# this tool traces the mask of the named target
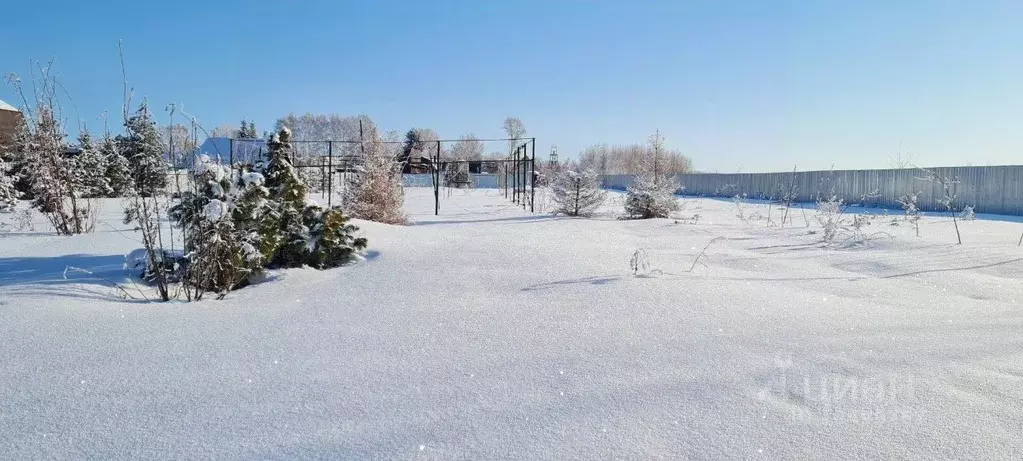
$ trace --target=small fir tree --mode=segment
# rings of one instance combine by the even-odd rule
[[[168,182],[168,172],[169,166],[163,155],[163,144],[158,130],[145,102],[143,102],[133,116],[129,117],[125,122],[126,132],[124,136],[119,137],[119,147],[128,162],[134,192],[144,197],[149,197],[157,195],[166,189]]]
[[[203,292],[215,292],[221,294],[247,284],[250,276],[262,271],[262,259],[244,240],[244,233],[238,229],[232,210],[235,194],[229,179],[229,171],[223,167],[214,163],[206,156],[201,156],[189,173],[194,190],[184,192],[179,203],[169,210],[169,214],[183,231],[187,267],[184,272],[183,281],[193,289],[193,299],[201,298]]]
[[[98,153],[104,165],[104,180],[108,191],[105,196],[110,197],[121,197],[126,195],[128,191],[132,187],[131,170],[128,159],[122,154],[114,138],[109,133],[105,133],[98,147]]]
[[[288,160],[292,155],[291,132],[285,127],[271,137],[268,143],[270,160],[263,174],[269,196],[269,206],[261,219],[259,240],[261,253],[271,266],[282,267],[292,267],[307,265],[319,268],[335,267],[348,261],[367,246],[366,239],[353,237],[358,227],[349,224],[339,208],[326,209],[308,200],[308,190]]]
[[[557,174],[551,186],[554,201],[556,205],[555,213],[573,216],[590,216],[606,201],[606,192],[601,189],[601,179],[594,170],[586,170],[581,173],[571,170],[565,170]]]
[[[73,172],[77,183],[79,183],[82,195],[86,197],[105,197],[110,195],[112,190],[105,175],[107,167],[105,158],[98,146],[94,145],[90,134],[84,127],[79,136],[78,140],[80,152],[73,160]]]
[[[9,164],[2,158],[0,158],[0,212],[13,212],[17,208],[18,200],[20,195],[15,186],[15,178],[10,172]]]
[[[676,179],[665,173],[663,136],[658,131],[649,138],[651,148],[639,167],[640,172],[633,184],[627,188],[625,207],[626,214],[632,218],[644,219],[669,217],[671,213],[679,210],[679,205],[674,194],[683,188]]]

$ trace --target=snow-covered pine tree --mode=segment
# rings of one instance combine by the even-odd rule
[[[651,146],[648,154],[643,158],[640,167],[640,172],[631,186],[627,188],[627,194],[625,204],[625,213],[632,218],[645,219],[667,217],[673,212],[680,208],[674,194],[683,188],[674,177],[664,173],[663,156],[664,148],[662,135],[658,131],[648,139]]]
[[[397,152],[392,153],[380,139],[377,138],[367,142],[365,158],[355,174],[350,175],[342,199],[344,209],[355,218],[391,224],[402,224],[407,221],[403,210],[404,202],[404,191],[401,175],[402,165],[397,159]]]
[[[109,133],[105,133],[98,147],[98,153],[105,167],[104,172],[104,181],[109,188],[106,197],[121,197],[126,195],[128,191],[132,186],[131,171],[128,160],[121,152],[114,138]]]
[[[259,264],[264,265],[266,262],[265,255],[272,255],[273,250],[279,243],[279,238],[264,244],[262,235],[272,235],[276,237],[276,226],[263,227],[276,222],[271,219],[266,219],[265,215],[272,211],[269,200],[269,191],[264,185],[265,179],[262,174],[250,171],[242,174],[237,188],[234,193],[232,216],[239,239],[243,243],[247,257],[251,260],[258,258]]]
[[[184,272],[183,281],[187,286],[190,299],[200,299],[205,292],[215,292],[221,294],[247,284],[250,276],[262,271],[262,259],[254,248],[243,241],[243,233],[238,231],[232,210],[236,191],[232,190],[227,169],[213,162],[206,156],[201,156],[188,173],[194,189],[183,193],[180,202],[169,210],[170,215],[183,231],[187,268]]]
[[[120,137],[118,142],[120,150],[127,160],[134,192],[144,197],[156,196],[167,188],[169,165],[163,155],[163,144],[158,130],[145,102],[143,102],[133,116],[129,117],[125,122],[126,134]]]
[[[305,221],[308,225],[310,241],[312,245],[306,264],[319,269],[339,266],[357,257],[360,252],[366,248],[368,242],[364,237],[354,237],[359,228],[349,223],[350,218],[343,213],[339,207],[334,207],[327,209],[313,204],[305,209]]]
[[[269,160],[263,173],[271,202],[271,210],[263,216],[264,223],[260,227],[262,232],[260,239],[262,256],[273,265],[284,267],[292,267],[301,266],[306,258],[305,249],[305,237],[308,233],[308,228],[304,226],[302,218],[303,211],[306,206],[308,190],[289,160],[293,155],[290,130],[283,128],[268,140],[268,151]]]
[[[564,170],[557,174],[551,186],[554,201],[556,205],[555,214],[563,214],[571,216],[590,216],[606,201],[606,192],[601,189],[601,179],[594,170],[586,170],[581,173],[571,170]]]
[[[13,212],[17,208],[19,193],[15,186],[15,179],[7,162],[0,156],[0,212]]]
[[[268,208],[260,219],[259,232],[260,252],[271,267],[293,267],[308,265],[319,268],[335,267],[349,261],[360,251],[366,247],[366,239],[353,236],[359,229],[349,223],[338,207],[326,209],[308,200],[308,190],[288,160],[293,154],[290,130],[285,127],[273,135],[268,142],[270,160],[263,174],[269,197]]]
[[[112,190],[105,175],[107,167],[105,157],[98,147],[93,142],[90,134],[84,127],[78,137],[80,152],[72,161],[73,174],[83,197],[104,197],[109,196]]]

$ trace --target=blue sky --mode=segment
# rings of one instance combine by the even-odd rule
[[[99,130],[101,113],[119,114],[122,93],[116,41],[123,40],[129,81],[138,95],[147,97],[163,123],[166,103],[177,102],[209,127],[254,118],[260,131],[288,112],[368,114],[384,129],[433,128],[446,138],[472,132],[479,137],[499,137],[504,116],[520,117],[544,154],[556,143],[562,156],[572,156],[590,144],[640,142],[659,128],[670,146],[689,154],[701,171],[744,172],[800,169],[885,167],[900,144],[921,165],[1022,163],[1023,138],[1023,2],[912,0],[694,1],[272,1],[149,2],[18,1],[4,7],[0,71],[28,72],[30,59],[57,58],[57,70],[87,125]],[[19,103],[10,86],[0,87],[0,100]]]

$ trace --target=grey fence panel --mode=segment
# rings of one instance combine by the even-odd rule
[[[847,203],[901,209],[899,201],[906,194],[918,193],[918,206],[925,211],[945,211],[943,200],[945,193],[939,181],[933,180],[928,172],[920,169],[884,169],[871,170],[799,171],[795,172],[719,174],[710,172],[678,175],[686,195],[726,197],[743,194],[750,198],[779,200],[793,185],[796,190],[796,201],[810,202],[835,195]],[[972,206],[976,212],[1015,215],[1023,215],[1023,165],[927,168],[939,176],[956,182],[950,186],[955,197],[960,211],[966,206]],[[634,175],[605,175],[602,180],[606,188],[623,190],[634,182]]]

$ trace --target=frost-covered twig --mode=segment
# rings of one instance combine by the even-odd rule
[[[692,273],[698,263],[703,264],[706,268],[706,264],[700,262],[701,258],[705,257],[706,251],[712,244],[720,240],[724,239],[724,237],[715,237],[706,244],[698,255],[697,255],[688,271]]]

